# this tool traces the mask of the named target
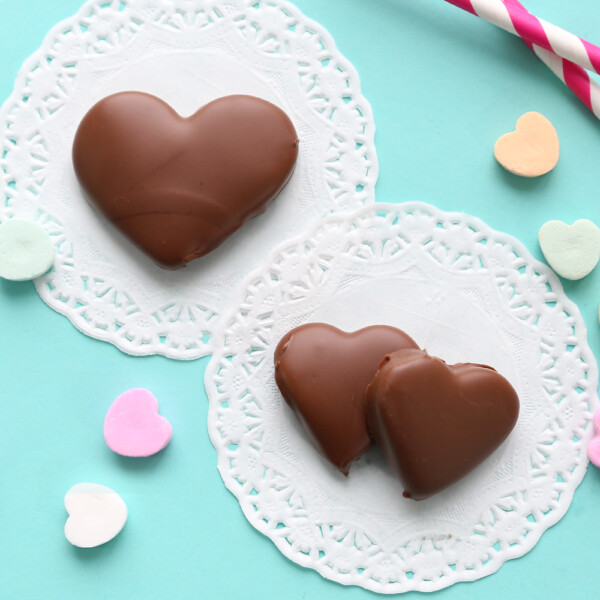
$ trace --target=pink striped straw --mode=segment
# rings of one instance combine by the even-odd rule
[[[543,49],[553,53],[588,70],[600,73],[600,48],[560,28],[534,16],[522,7],[518,7],[513,3],[505,3],[501,0],[444,0],[447,2],[484,19],[497,26]]]
[[[588,75],[587,71],[581,67],[565,59],[559,57],[553,53],[541,47],[527,41],[523,40],[530,48],[567,86],[584,104],[597,118],[600,118],[600,85]],[[526,11],[524,6],[517,0],[503,0],[508,9],[510,4],[511,5]]]

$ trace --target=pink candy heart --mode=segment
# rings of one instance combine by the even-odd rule
[[[106,415],[104,425],[104,435],[107,445],[115,452],[123,456],[136,457],[145,457],[150,456],[160,451],[167,446],[172,437],[172,428],[168,420],[158,414],[158,402],[152,393],[145,389],[136,388],[128,391],[119,396],[110,407]]]
[[[590,460],[595,466],[600,468],[600,409],[596,411],[593,421],[596,435],[594,438],[593,438],[588,447],[588,456]]]

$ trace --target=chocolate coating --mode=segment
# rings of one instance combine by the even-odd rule
[[[154,96],[139,92],[122,92],[105,98],[92,107],[80,123],[73,143],[73,163],[76,175],[90,203],[141,249],[152,257],[160,266],[173,269],[212,251],[249,219],[264,212],[267,206],[279,193],[292,174],[298,153],[298,138],[292,123],[285,113],[269,102],[250,96],[227,96],[209,103],[187,118],[181,117],[167,104]]]
[[[402,350],[386,356],[368,389],[367,412],[369,430],[395,473],[404,486],[404,495],[415,500],[425,499],[443,490],[467,474],[491,454],[507,437],[516,423],[519,411],[519,401],[516,393],[508,381],[492,368],[484,365],[460,364],[450,366],[420,350]]]
[[[327,324],[311,323],[293,329],[282,338],[275,352],[275,378],[281,392],[287,403],[294,411],[316,448],[345,475],[349,473],[350,465],[369,449],[372,443],[366,425],[366,390],[384,356],[400,348],[418,348],[415,342],[403,331],[387,326],[371,326],[352,333],[347,333]]]

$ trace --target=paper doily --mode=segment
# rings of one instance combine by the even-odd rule
[[[356,70],[341,56],[328,32],[283,0],[93,0],[85,4],[77,15],[53,28],[40,49],[21,68],[13,93],[1,110],[2,144],[0,163],[5,200],[0,209],[0,220],[14,216],[37,219],[54,236],[57,252],[54,270],[36,282],[37,291],[47,304],[70,319],[85,334],[111,342],[131,355],[159,354],[189,360],[211,353],[213,329],[241,280],[264,260],[272,249],[333,211],[355,209],[373,201],[378,169],[374,146],[374,124],[370,107],[362,96]],[[99,99],[121,90],[141,90],[160,96],[184,116],[192,113],[207,102],[226,94],[245,93],[263,97],[284,109],[293,120],[301,141],[299,158],[293,178],[263,216],[253,219],[216,251],[179,272],[163,272],[92,210],[83,198],[71,166],[71,149],[74,132],[85,112]]]
[[[331,216],[309,234],[280,246],[265,265],[247,279],[235,307],[219,326],[217,350],[206,370],[205,382],[210,402],[208,425],[222,478],[253,526],[269,537],[288,558],[340,583],[359,585],[378,592],[430,591],[493,573],[507,560],[523,555],[533,547],[542,533],[564,515],[587,468],[585,448],[592,434],[592,412],[597,403],[597,367],[586,340],[586,329],[577,308],[565,297],[557,277],[544,265],[535,260],[521,243],[468,215],[442,212],[422,203],[368,206],[353,215]],[[422,347],[451,363],[469,361],[492,365],[510,380],[520,395],[521,409],[518,424],[503,447],[465,479],[432,499],[416,502],[402,498],[402,488],[375,448],[354,465],[347,480],[317,454],[277,390],[274,379],[273,352],[278,341],[290,328],[312,321],[327,322],[349,331],[373,324],[390,324],[406,330]]]

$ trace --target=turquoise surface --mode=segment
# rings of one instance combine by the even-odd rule
[[[131,358],[105,343],[87,338],[40,300],[31,283],[0,283],[0,599],[31,600],[166,598],[177,599],[365,599],[376,594],[335,584],[286,560],[270,541],[249,526],[233,496],[224,488],[216,469],[216,455],[206,432],[207,399],[203,389],[203,375],[208,359],[185,363],[157,357]],[[519,40],[439,0],[297,0],[296,5],[331,32],[343,54],[356,66],[375,115],[381,175],[377,188],[378,201],[424,200],[445,209],[465,211],[520,239],[540,259],[536,233],[546,220],[588,218],[600,223],[598,196],[600,188],[600,125]],[[469,596],[477,599],[596,597],[600,527],[600,472],[591,466],[566,516],[524,557],[508,562],[495,574],[473,583],[462,583],[431,595],[437,600],[451,600]],[[151,388],[174,427],[174,441],[162,455],[140,462],[112,455],[102,440],[102,422],[109,403],[121,392],[136,385]],[[0,98],[9,97],[17,71],[55,23],[77,12],[80,0],[0,0]],[[72,548],[63,537],[65,491],[77,481],[95,481],[117,489],[129,506],[130,519],[121,535],[107,546],[85,551]],[[554,123],[561,139],[562,155],[555,171],[539,180],[522,180],[506,173],[494,162],[491,148],[499,135],[513,129],[517,117],[529,110],[541,111]],[[532,12],[600,44],[600,14],[596,0],[523,0]],[[583,281],[565,284],[569,297],[577,303],[587,323],[592,351],[599,350],[600,268]]]

